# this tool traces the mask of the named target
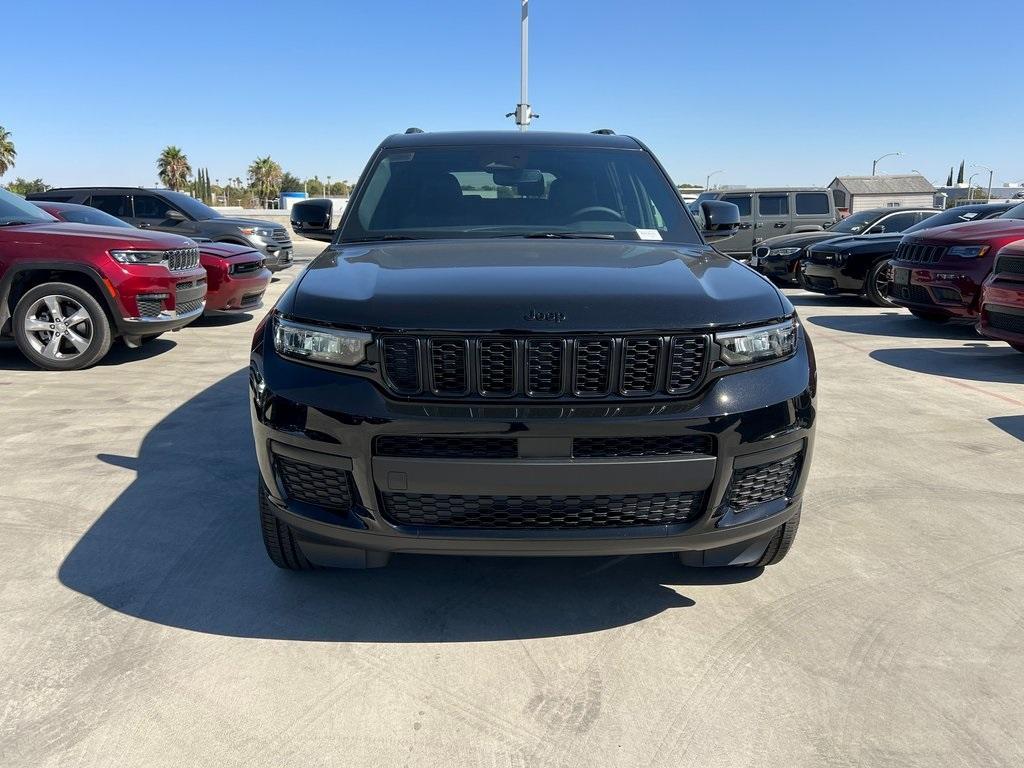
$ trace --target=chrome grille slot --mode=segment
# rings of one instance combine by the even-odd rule
[[[181,271],[198,267],[200,260],[200,253],[198,248],[186,248],[184,249],[174,249],[165,252],[164,262],[170,271]]]

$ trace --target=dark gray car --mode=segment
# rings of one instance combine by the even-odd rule
[[[169,232],[195,238],[246,245],[262,252],[268,269],[278,271],[291,266],[293,258],[293,245],[287,229],[278,224],[261,220],[226,216],[185,194],[169,190],[115,187],[84,187],[80,188],[56,188],[26,196],[29,200],[77,203],[94,207],[140,228]]]

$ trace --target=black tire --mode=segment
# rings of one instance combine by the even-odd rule
[[[21,352],[35,365],[46,370],[64,371],[88,368],[103,358],[112,346],[113,334],[109,318],[97,299],[85,289],[69,283],[53,282],[39,285],[28,290],[17,302],[11,319],[14,338]],[[25,326],[29,321],[47,324],[46,320],[40,319],[47,311],[48,300],[56,299],[62,316],[60,326],[66,330],[59,330],[56,323],[51,323],[59,337],[52,348],[54,334],[46,329],[30,330]],[[64,325],[63,321],[79,314],[79,309],[86,317],[76,323]],[[83,340],[87,343],[83,349],[76,345]]]
[[[296,571],[307,571],[316,569],[315,565],[308,560],[302,551],[290,527],[272,512],[267,490],[261,478],[259,482],[259,502],[260,522],[263,541],[268,555],[275,565],[282,569]]]
[[[889,297],[888,290],[892,274],[892,268],[889,260],[881,260],[874,264],[869,270],[865,280],[865,295],[867,299],[877,306],[889,308],[897,306]]]
[[[937,324],[945,323],[949,318],[946,314],[911,309],[910,311],[913,316],[924,321]]]
[[[800,521],[800,510],[788,521],[777,529],[775,534],[769,543],[765,551],[757,561],[746,567],[763,567],[777,564],[783,560],[791,548],[796,536]]]

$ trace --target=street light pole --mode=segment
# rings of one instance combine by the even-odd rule
[[[506,117],[514,117],[520,131],[526,131],[532,118],[540,116],[532,112],[528,97],[528,0],[521,0],[521,76],[520,99],[514,111],[506,114]]]
[[[717,170],[706,175],[705,191],[710,190],[710,181],[711,177],[720,173],[724,173],[724,170]]]
[[[888,157],[893,156],[902,156],[902,152],[892,152],[883,155],[873,161],[872,166],[872,171],[871,175],[875,177],[878,163],[882,160]]]
[[[986,202],[990,202],[993,183],[994,170],[986,165],[976,164],[971,167],[982,169],[980,170],[988,171],[989,175],[988,189],[986,198]]]

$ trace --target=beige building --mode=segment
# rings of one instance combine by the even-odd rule
[[[837,208],[849,213],[855,213],[872,208],[887,207],[933,207],[936,189],[927,179],[918,174],[900,175],[852,176],[836,177],[828,186],[833,192]]]

